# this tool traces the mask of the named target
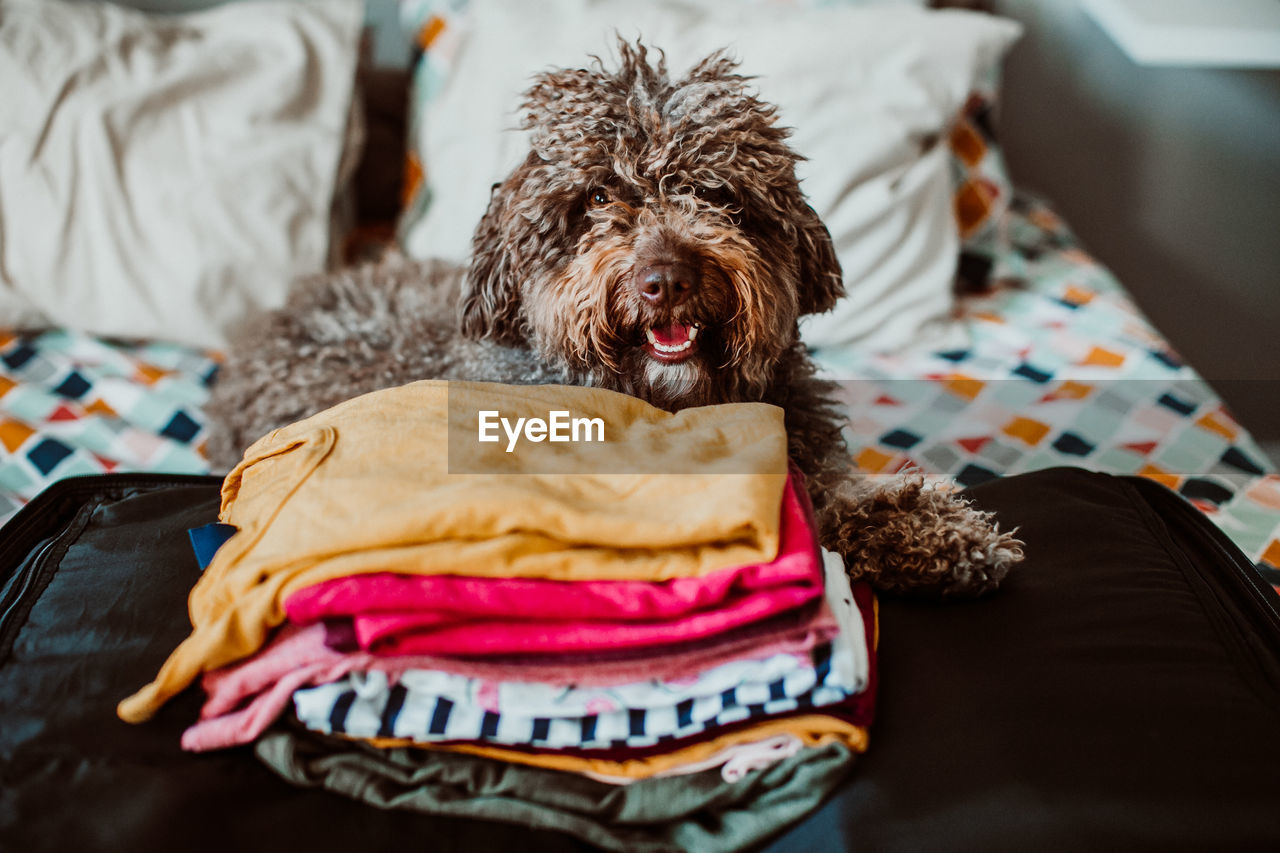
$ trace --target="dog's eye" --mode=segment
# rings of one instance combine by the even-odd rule
[[[697,196],[703,200],[711,204],[722,207],[728,206],[734,202],[734,197],[727,187],[722,185],[716,186],[700,186],[695,186],[694,191]]]
[[[612,200],[610,194],[606,189],[598,187],[592,190],[588,197],[591,205],[597,207],[609,204]]]

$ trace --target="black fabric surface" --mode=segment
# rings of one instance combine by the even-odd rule
[[[885,599],[881,607],[881,695],[871,746],[847,782],[817,813],[769,845],[768,850],[1280,850],[1280,619],[1274,594],[1254,578],[1242,554],[1182,499],[1153,484],[1062,468],[986,483],[970,491],[983,508],[999,511],[1002,525],[1020,525],[1029,558],[1002,592],[984,601],[941,605]],[[184,530],[213,520],[219,498],[216,479],[110,476],[58,483],[0,531],[0,850],[395,850],[581,850],[573,839],[491,823],[382,811],[323,792],[292,788],[261,767],[246,748],[193,757],[178,750],[179,733],[195,717],[201,696],[189,690],[141,727],[121,723],[114,704],[149,679],[187,631],[185,595],[199,575]]]
[[[986,851],[1114,850],[1280,850],[1280,640],[1274,592],[1262,586],[1243,555],[1200,513],[1160,485],[1069,469],[1057,469],[987,483],[969,490],[981,507],[998,512],[1002,525],[1016,525],[1027,544],[1027,562],[996,596],[966,605],[884,601],[881,612],[881,692],[870,749],[845,790],[770,850],[832,849]]]

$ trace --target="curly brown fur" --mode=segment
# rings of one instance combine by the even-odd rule
[[[237,463],[246,447],[266,433],[359,395],[425,378],[486,379],[514,384],[565,383],[568,377],[527,349],[461,338],[455,316],[465,270],[443,262],[417,263],[394,254],[379,262],[299,281],[283,309],[258,317],[238,333],[226,362],[220,369],[207,409],[211,421],[206,451],[215,470],[227,470]]]
[[[851,576],[868,578],[881,589],[957,596],[982,594],[995,587],[1021,555],[1020,543],[952,492],[927,488],[918,476],[875,481],[852,470],[830,384],[819,380],[797,334],[801,315],[828,310],[843,293],[841,272],[826,228],[806,202],[794,174],[797,159],[772,107],[756,98],[730,58],[715,53],[678,80],[640,44],[619,43],[619,66],[560,70],[540,75],[525,97],[523,126],[531,132],[531,151],[523,164],[495,189],[474,237],[472,262],[467,274],[438,263],[419,267],[402,260],[318,278],[299,289],[288,306],[245,331],[208,407],[217,427],[209,448],[217,464],[230,465],[249,442],[274,428],[360,393],[425,377],[589,384],[629,393],[671,410],[719,402],[764,401],[784,407],[792,458],[807,477],[824,546],[843,554]]]

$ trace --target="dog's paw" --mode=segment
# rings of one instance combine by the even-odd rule
[[[960,514],[969,514],[960,526],[962,531],[954,553],[947,555],[951,562],[951,571],[942,585],[935,591],[945,597],[977,597],[995,591],[1014,566],[1023,559],[1023,543],[1014,536],[1017,531],[1001,532],[997,524],[991,522],[989,516],[965,506]]]
[[[837,509],[839,520],[825,546],[842,554],[851,578],[867,580],[880,591],[952,598],[977,597],[994,591],[1023,556],[1023,543],[1010,532],[1001,532],[992,515],[977,509],[951,491],[927,485],[917,475],[882,487],[857,500],[847,501]]]

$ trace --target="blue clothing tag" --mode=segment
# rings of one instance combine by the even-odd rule
[[[188,529],[188,534],[192,548],[199,566],[202,571],[207,568],[219,548],[238,531],[235,526],[219,523],[211,523],[201,527]]]

